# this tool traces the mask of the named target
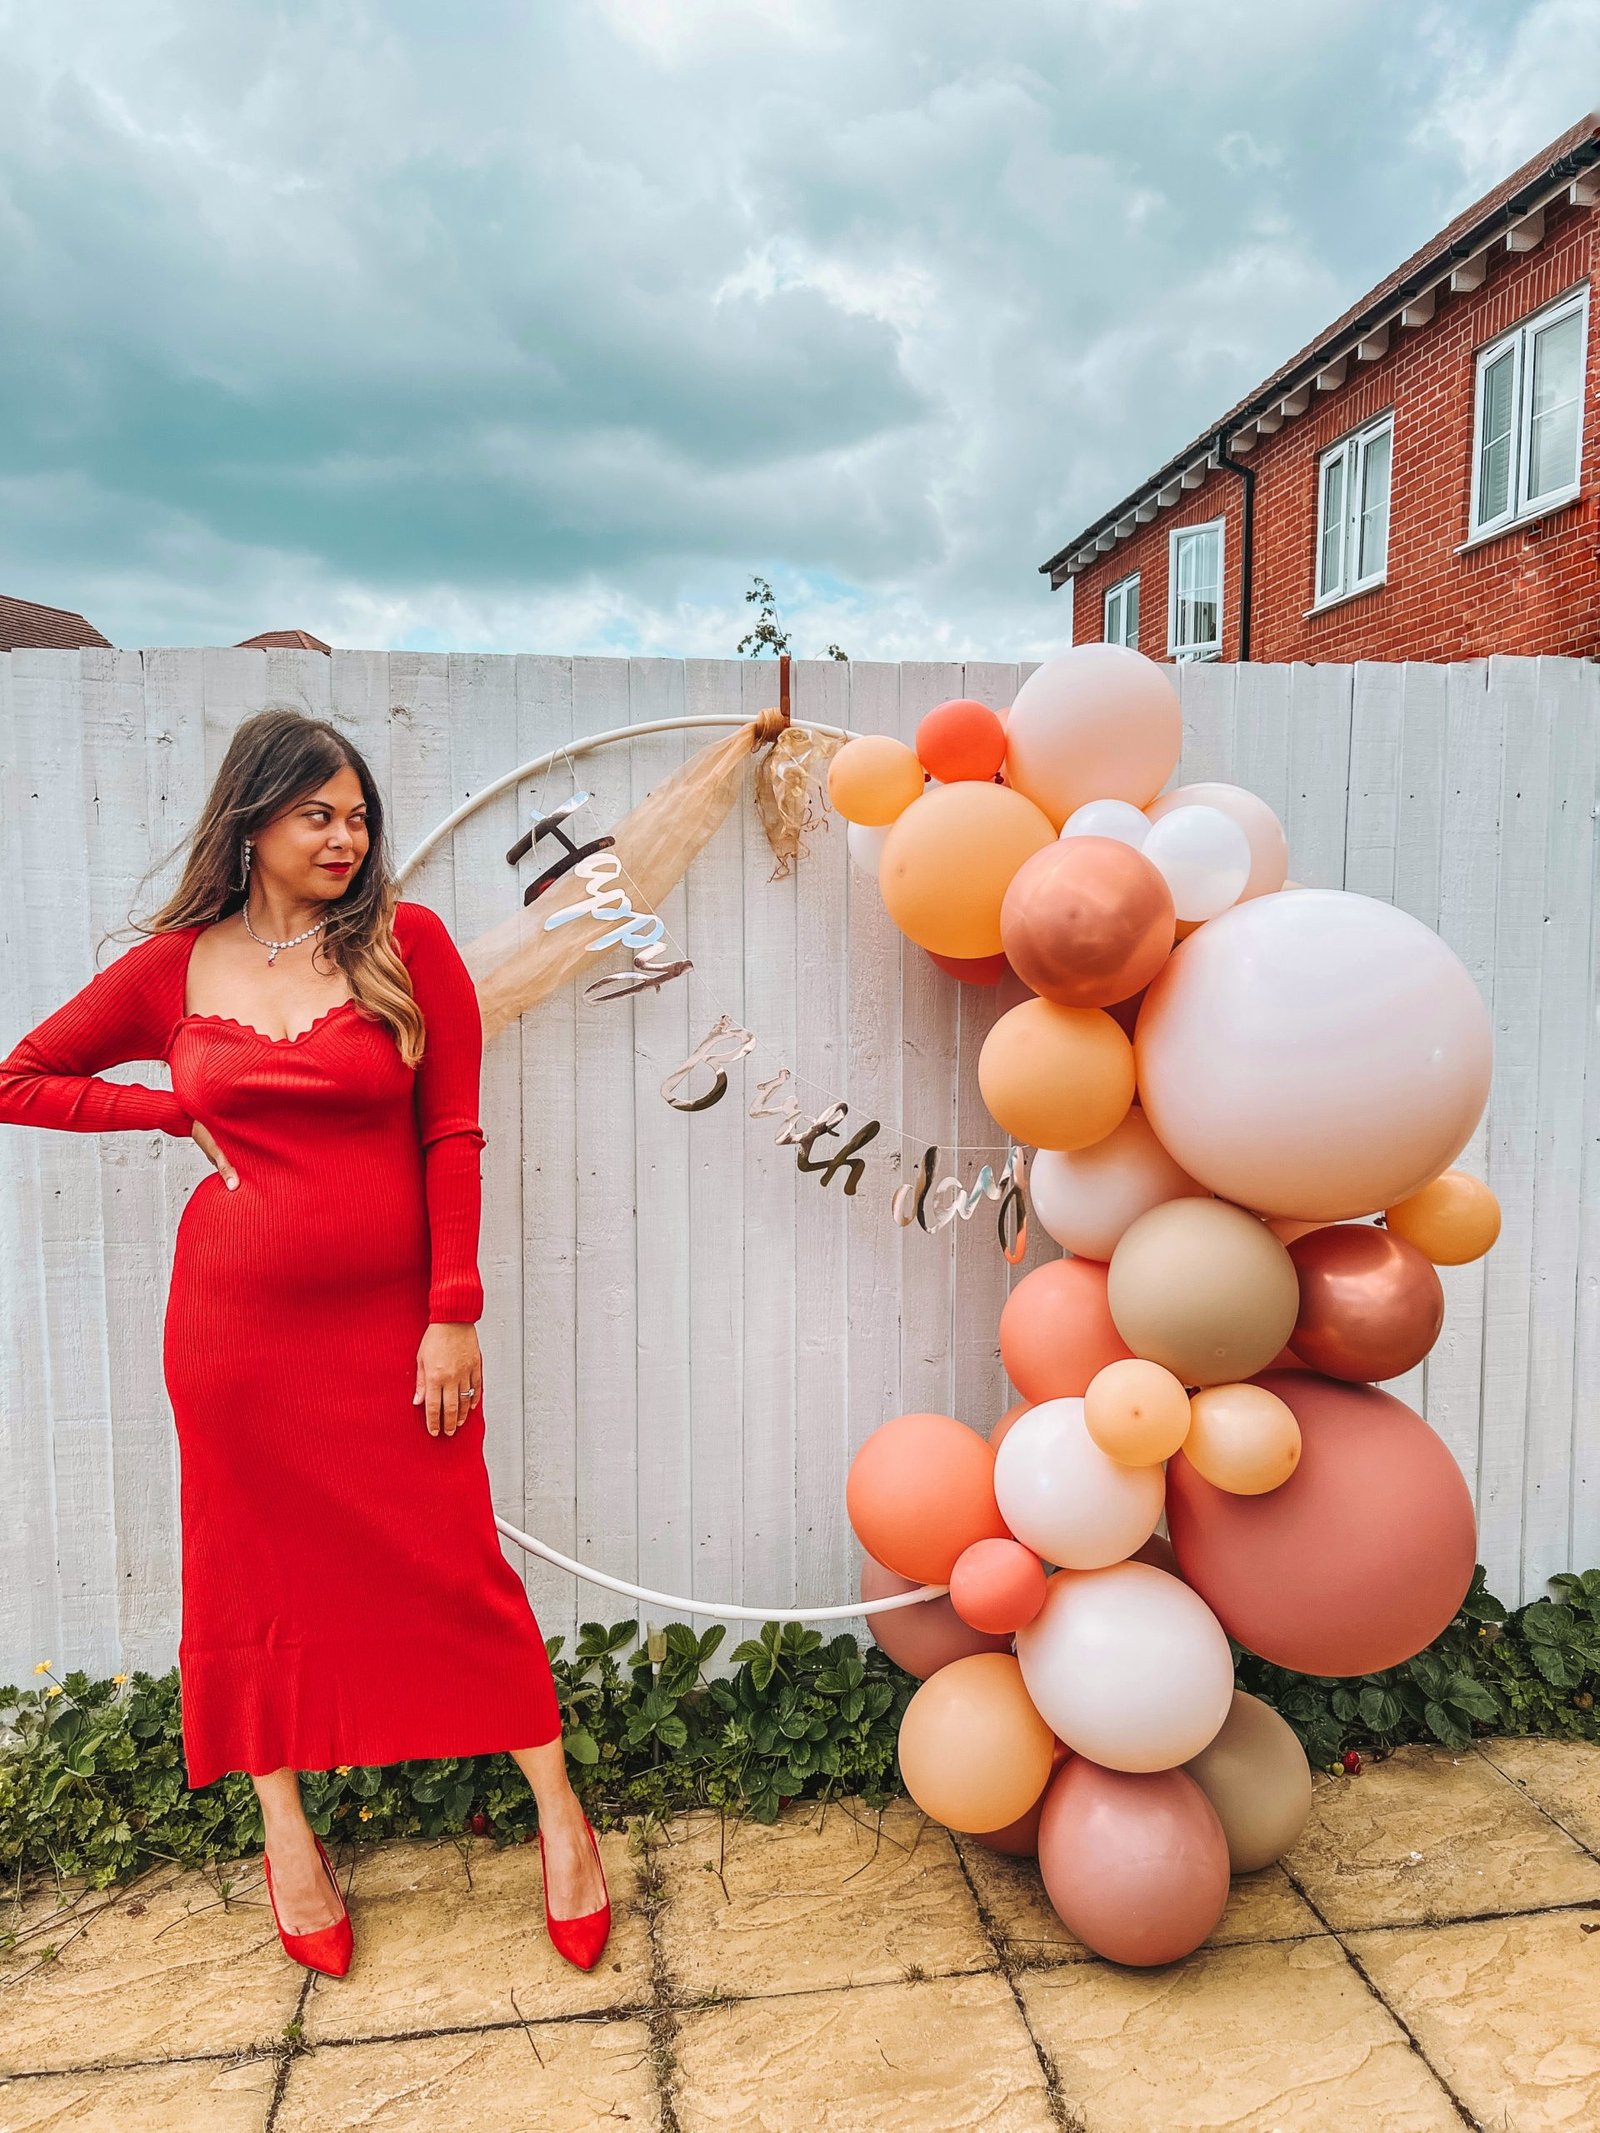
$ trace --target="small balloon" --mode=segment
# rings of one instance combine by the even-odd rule
[[[1182,1768],[1133,1773],[1103,1767],[1076,1754],[1051,1779],[1040,1813],[1037,1844],[1040,1870],[1051,1904],[1071,1932],[1101,1959],[1130,1967],[1155,1967],[1179,1961],[1201,1945],[1220,1921],[1229,1897],[1229,1851],[1222,1823],[1201,1786]]]
[[[1191,1426],[1181,1451],[1195,1471],[1216,1488],[1238,1495],[1259,1495],[1281,1487],[1295,1470],[1301,1456],[1302,1436],[1294,1414],[1282,1399],[1256,1383],[1233,1383],[1197,1389],[1191,1402]]]
[[[950,1600],[957,1614],[973,1628],[992,1634],[1012,1633],[1037,1613],[1044,1600],[1046,1579],[1043,1563],[1035,1552],[1010,1539],[988,1539],[971,1544],[958,1559],[950,1575]]]
[[[922,766],[942,784],[979,780],[992,780],[1004,761],[1007,746],[1005,724],[993,709],[975,700],[956,699],[937,706],[923,717],[917,729],[915,747]]]
[[[1017,1140],[1034,1148],[1079,1149],[1105,1138],[1125,1119],[1134,1095],[1133,1048],[1112,1018],[1101,1009],[1068,1007],[1034,997],[1012,1008],[991,1025],[979,1053],[978,1080],[984,1102],[1000,1128]]]
[[[1345,1381],[1377,1381],[1401,1376],[1422,1361],[1438,1339],[1444,1320],[1444,1293],[1432,1261],[1401,1236],[1371,1225],[1350,1223],[1317,1228],[1288,1247],[1299,1280],[1300,1306],[1290,1344],[1311,1370]]]
[[[1092,1569],[1122,1562],[1153,1533],[1164,1501],[1164,1479],[1160,1466],[1124,1466],[1101,1450],[1088,1433],[1081,1398],[1040,1402],[1016,1423],[995,1456],[995,1494],[1007,1527],[1017,1540],[1048,1562],[1075,1569]]]
[[[1385,1224],[1391,1233],[1404,1239],[1435,1265],[1460,1265],[1484,1256],[1497,1240],[1502,1222],[1499,1202],[1487,1184],[1463,1172],[1451,1169],[1385,1211]]]
[[[1182,1447],[1190,1431],[1190,1399],[1182,1382],[1158,1364],[1134,1358],[1109,1364],[1092,1381],[1084,1397],[1085,1423],[1092,1440],[1111,1458],[1127,1466],[1157,1466]]]
[[[1282,824],[1267,802],[1243,787],[1222,783],[1198,783],[1176,788],[1153,801],[1144,813],[1151,824],[1180,808],[1199,805],[1212,808],[1231,818],[1245,835],[1250,851],[1250,872],[1239,902],[1284,888],[1288,861],[1287,842]]]
[[[1144,988],[1163,966],[1174,945],[1173,899],[1164,879],[1139,851],[1116,839],[1084,836],[1060,840],[1027,858],[1009,884],[1001,908],[1001,929],[1006,955],[1023,982],[1042,997],[1067,1007],[1098,1008],[1113,1004]]]
[[[1212,1742],[1182,1767],[1202,1788],[1217,1813],[1227,1841],[1231,1873],[1253,1873],[1283,1857],[1297,1842],[1310,1816],[1313,1797],[1312,1777],[1305,1750],[1286,1720],[1269,1705],[1245,1691],[1236,1689],[1228,1718]]]
[[[1040,1149],[1029,1166],[1028,1191],[1035,1217],[1052,1238],[1073,1254],[1108,1263],[1124,1232],[1142,1215],[1171,1199],[1209,1196],[1162,1148],[1142,1109],[1135,1105],[1111,1132],[1090,1146],[1074,1150]]]
[[[909,1793],[926,1814],[956,1831],[990,1831],[1015,1821],[1036,1801],[1048,1781],[1053,1763],[1054,1735],[1029,1700],[1016,1659],[1003,1654],[982,1654],[952,1662],[927,1679],[913,1696],[902,1717],[897,1743],[901,1773]]]
[[[890,825],[873,825],[847,821],[846,843],[849,856],[856,869],[876,883],[883,849]]]
[[[891,735],[862,735],[846,742],[832,757],[828,772],[828,793],[833,805],[846,820],[868,826],[886,825],[896,820],[924,791],[923,769],[913,750]]]
[[[1290,1255],[1261,1220],[1223,1201],[1185,1198],[1166,1201],[1130,1225],[1116,1246],[1108,1271],[1108,1302],[1118,1332],[1134,1353],[1165,1366],[1188,1387],[1221,1384],[1255,1375],[1288,1343],[1299,1306],[1299,1289]]]
[[[1087,835],[1111,838],[1141,850],[1149,831],[1151,818],[1145,811],[1124,800],[1094,800],[1075,810],[1063,826],[1060,835],[1063,840]]]
[[[1252,858],[1248,839],[1238,824],[1214,807],[1191,806],[1175,810],[1152,823],[1142,854],[1163,876],[1171,891],[1177,919],[1188,922],[1205,922],[1238,902],[1249,879]]]

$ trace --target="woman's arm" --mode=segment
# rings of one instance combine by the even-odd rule
[[[477,1261],[481,1211],[480,1153],[486,1141],[479,1122],[479,1087],[483,1042],[480,1010],[474,982],[442,919],[428,907],[413,904],[403,950],[415,996],[426,1023],[425,1050],[416,1072],[415,1105],[425,1166],[425,1185],[431,1236],[430,1323],[474,1323],[482,1316],[484,1297]]]
[[[170,991],[172,937],[160,932],[136,944],[93,977],[87,985],[20,1040],[0,1065],[0,1123],[38,1126],[83,1133],[116,1130],[160,1130],[181,1138],[189,1136],[195,1123],[172,1092],[141,1084],[119,1084],[98,1077],[98,1069],[130,1061],[164,1058],[171,1030]]]

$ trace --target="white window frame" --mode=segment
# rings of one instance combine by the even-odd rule
[[[1139,597],[1140,573],[1135,571],[1121,578],[1107,588],[1103,598],[1102,627],[1103,641],[1129,647],[1130,641],[1127,635],[1127,604],[1130,591],[1137,605]],[[1138,649],[1138,623],[1136,614],[1131,648]],[[1113,634],[1113,606],[1116,610],[1115,634]]]
[[[1478,351],[1475,364],[1469,533],[1466,547],[1567,505],[1580,494],[1583,457],[1584,403],[1587,397],[1590,285],[1587,281],[1524,319]],[[1531,349],[1535,336],[1573,314],[1580,316],[1577,416],[1573,479],[1559,489],[1533,498],[1527,492],[1532,430]],[[1513,356],[1512,461],[1505,508],[1491,520],[1480,518],[1484,384],[1488,370],[1510,350]]]
[[[1167,644],[1168,657],[1176,661],[1219,658],[1221,654],[1225,605],[1224,584],[1226,537],[1226,518],[1220,516],[1210,521],[1199,522],[1173,528],[1169,534],[1168,567],[1168,611]],[[1217,636],[1213,643],[1180,647],[1177,642],[1178,594],[1178,554],[1180,545],[1185,539],[1206,534],[1215,535],[1217,548],[1216,596]]]
[[[1394,411],[1390,409],[1343,437],[1318,458],[1316,532],[1313,565],[1313,605],[1308,612],[1313,613],[1386,583],[1388,545],[1394,494]],[[1351,569],[1352,559],[1359,559],[1360,521],[1366,457],[1373,443],[1386,434],[1389,439],[1389,493],[1386,505],[1383,556],[1377,568],[1363,575]],[[1325,510],[1329,468],[1337,461],[1343,462],[1342,514],[1339,580],[1332,588],[1322,585],[1322,569],[1326,531]]]

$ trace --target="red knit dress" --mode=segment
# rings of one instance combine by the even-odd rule
[[[346,999],[294,1038],[276,1039],[230,1017],[185,1013],[187,962],[204,924],[162,931],[129,949],[22,1040],[0,1066],[0,1122],[80,1131],[159,1130],[185,1138],[200,1119],[239,1173],[237,1189],[213,1169],[198,1181],[177,1226],[162,1349],[181,1462],[182,1630],[179,1650],[186,1765],[192,1787],[234,1770],[316,1769],[472,1754],[544,1744],[562,1730],[550,1664],[523,1586],[499,1548],[483,1451],[482,1399],[451,1437],[430,1435],[415,1394],[418,1345],[429,1322],[476,1322],[484,1305],[478,1268],[481,1024],[474,984],[442,920],[425,904],[400,901],[393,932],[427,1028],[423,1060],[408,1069],[389,1028]],[[112,1063],[167,1059],[172,1092],[97,1078]]]

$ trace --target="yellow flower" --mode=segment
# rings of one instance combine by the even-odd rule
[[[122,1673],[118,1673],[111,1677],[114,1686],[120,1687],[126,1684],[129,1678],[128,1674]]]
[[[337,1774],[348,1774],[353,1766],[336,1766],[336,1770]]]
[[[51,1686],[45,1693],[47,1701],[59,1697],[63,1692],[59,1686]]]
[[[373,1810],[368,1806],[363,1805],[359,1810],[359,1814],[358,1818],[364,1821],[372,1818]]]
[[[34,1675],[49,1674],[53,1668],[53,1661],[43,1661],[36,1664],[33,1670]]]

